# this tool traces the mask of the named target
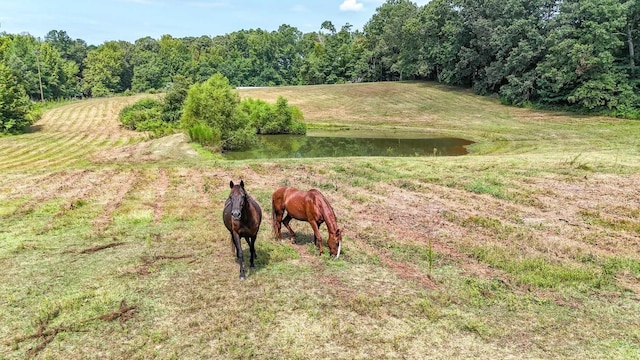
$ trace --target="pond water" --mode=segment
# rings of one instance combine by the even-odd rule
[[[245,151],[225,152],[224,157],[230,160],[283,158],[313,158],[317,157],[378,156],[405,157],[410,156],[456,156],[468,154],[465,146],[472,144],[472,141],[456,138],[421,138],[411,133],[382,133],[353,131],[321,132],[310,132],[306,135],[266,135],[258,136],[260,142],[255,148]]]

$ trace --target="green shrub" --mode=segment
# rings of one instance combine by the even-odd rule
[[[124,127],[131,130],[143,131],[147,131],[151,129],[155,129],[161,126],[161,101],[154,99],[143,99],[122,109],[119,115],[119,118]]]
[[[266,124],[275,116],[273,106],[269,104],[265,101],[259,99],[247,98],[242,101],[240,105],[241,111],[243,111],[249,118],[250,123],[253,128],[255,128],[258,134],[263,134],[265,130],[264,129]]]
[[[182,115],[184,102],[187,96],[188,91],[191,84],[190,80],[187,77],[176,75],[173,80],[173,81],[169,86],[165,95],[162,101],[162,121],[169,123],[177,123],[180,119]]]
[[[258,134],[306,134],[306,125],[303,121],[303,115],[299,108],[294,106],[289,106],[287,101],[284,97],[279,97],[276,104],[272,105],[262,100],[248,98],[242,101],[241,106],[241,110],[249,117],[251,126],[255,128]]]
[[[205,124],[197,123],[187,129],[188,134],[191,140],[205,146],[214,146],[220,142],[220,133],[216,130]]]
[[[257,143],[257,135],[252,127],[246,127],[233,132],[223,143],[223,148],[227,150],[240,150],[249,148]]]
[[[283,133],[300,134],[306,133],[306,125],[302,122],[303,118],[301,111],[297,107],[289,106],[285,98],[279,97],[275,105],[271,105],[264,101],[255,99],[246,99],[241,102],[238,94],[229,83],[228,79],[217,73],[205,82],[192,85],[186,92],[184,103],[180,119],[181,126],[188,131],[190,136],[193,141],[209,146],[218,141],[223,150],[234,150],[243,149],[255,144],[257,140],[256,134],[279,134]],[[184,88],[176,90],[176,94],[172,95],[172,103],[176,104],[181,103]],[[177,113],[164,111],[162,115],[168,117],[177,116]],[[171,111],[178,111],[178,106],[173,106]]]
[[[204,83],[192,85],[189,89],[184,103],[184,107],[180,122],[183,128],[190,129],[199,124],[207,125],[219,133],[222,149],[236,148],[242,144],[250,143],[252,139],[244,139],[240,137],[252,135],[256,130],[244,130],[250,126],[248,117],[241,109],[239,96],[230,85],[228,79],[220,74],[215,74]]]

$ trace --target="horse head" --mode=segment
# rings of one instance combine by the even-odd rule
[[[231,192],[227,201],[231,201],[231,215],[234,220],[240,220],[244,206],[245,206],[247,194],[244,188],[244,183],[242,179],[240,184],[234,184],[233,181],[230,181]]]

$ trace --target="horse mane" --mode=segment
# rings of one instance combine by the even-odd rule
[[[316,198],[320,199],[321,203],[322,215],[326,224],[327,228],[330,233],[334,233],[338,230],[337,223],[337,219],[334,211],[332,207],[328,201],[322,193],[316,189],[311,189],[308,193],[313,193]]]

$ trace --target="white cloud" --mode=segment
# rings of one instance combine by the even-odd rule
[[[297,12],[306,12],[309,10],[303,5],[297,4],[299,5],[295,5],[292,9],[292,11]]]
[[[344,1],[339,7],[341,11],[358,11],[362,9],[364,4],[357,2],[357,0],[344,0]]]

